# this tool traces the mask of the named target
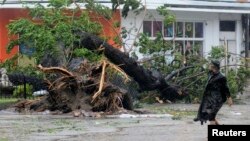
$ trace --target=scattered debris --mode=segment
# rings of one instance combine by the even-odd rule
[[[33,92],[33,94],[32,95],[36,97],[38,96],[42,96],[47,95],[50,93],[46,90],[42,90],[38,91]]]
[[[243,113],[239,112],[232,111],[231,113],[232,115],[241,116],[242,114]]]
[[[74,117],[78,117],[82,114],[81,111],[77,110],[75,111],[73,111],[73,115]]]
[[[157,97],[155,98],[158,103],[163,104],[164,103],[162,99],[161,101],[159,97]]]

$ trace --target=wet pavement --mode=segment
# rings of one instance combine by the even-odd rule
[[[148,115],[150,116],[137,116],[133,115],[113,116],[106,118],[98,118],[98,119],[82,117],[75,118],[71,115],[47,115],[46,113],[39,115],[21,115],[6,111],[0,111],[0,141],[207,141],[207,124],[202,126],[197,122],[193,122],[192,119],[194,118],[199,105],[195,104],[164,104],[162,105],[156,104],[154,105],[144,105],[144,109],[155,112],[156,116]],[[230,107],[225,104],[218,114],[218,119],[221,124],[250,124],[250,115],[249,111],[250,101],[250,89],[247,89],[244,95],[242,95],[240,104],[234,105]]]

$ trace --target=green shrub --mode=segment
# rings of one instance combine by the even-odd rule
[[[74,49],[73,54],[75,57],[83,57],[87,59],[92,62],[92,61],[95,62],[100,60],[101,59],[101,55],[97,55],[97,54],[85,48],[80,48],[78,49]]]
[[[13,96],[16,97],[22,97],[24,94],[24,85],[18,85],[13,92]],[[26,96],[28,97],[32,97],[33,92],[33,88],[32,85],[26,84]]]

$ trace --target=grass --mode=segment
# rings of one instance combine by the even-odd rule
[[[0,110],[3,109],[7,108],[17,102],[19,100],[16,98],[0,98]]]
[[[16,98],[0,98],[0,105],[5,104],[13,103],[17,102],[18,99]]]
[[[0,138],[0,141],[8,141],[8,139],[6,138]]]
[[[52,128],[48,128],[50,129],[47,129],[47,132],[51,134],[56,132],[56,129]]]
[[[82,125],[80,126],[78,122],[73,121],[69,119],[58,119],[54,121],[53,120],[52,124],[57,127],[56,131],[59,131],[63,129],[71,130],[76,131],[80,131],[84,129]],[[52,131],[48,131],[49,133]]]
[[[69,120],[67,119],[58,119],[52,122],[52,123],[57,126],[62,126],[74,124]]]
[[[153,110],[151,107],[151,110],[158,114],[167,114],[165,113],[173,115],[172,119],[175,120],[181,120],[183,118],[191,116],[195,116],[197,113],[197,111],[185,110],[174,109],[168,108],[159,107],[155,108],[154,106]]]

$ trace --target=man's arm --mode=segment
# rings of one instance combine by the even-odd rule
[[[229,89],[226,77],[222,80],[222,93],[226,95],[228,104],[230,107],[233,103]]]
[[[225,94],[227,98],[231,97],[231,96],[228,85],[226,77],[222,80],[222,93]]]

